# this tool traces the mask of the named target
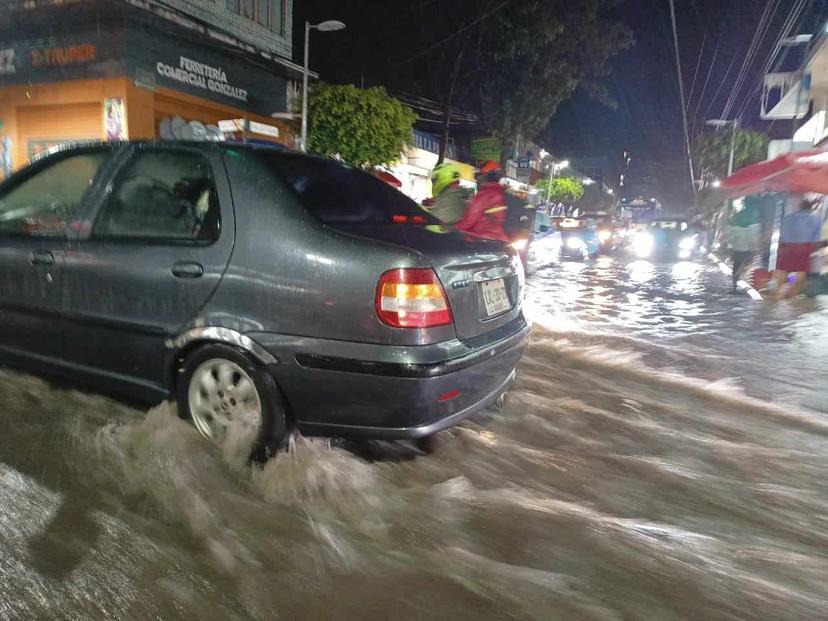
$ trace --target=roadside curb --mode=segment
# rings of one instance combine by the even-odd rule
[[[760,301],[764,300],[763,295],[749,283],[743,279],[737,280],[737,289],[742,292],[755,301]],[[722,273],[728,276],[732,276],[732,268],[714,253],[702,247],[702,250],[708,259],[716,265]]]

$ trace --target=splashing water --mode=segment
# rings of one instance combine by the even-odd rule
[[[828,464],[828,431],[800,370],[801,393],[766,384],[757,390],[746,381],[766,350],[798,360],[806,341],[796,336],[820,311],[763,310],[733,302],[740,330],[714,317],[723,310],[724,295],[690,300],[669,284],[672,272],[653,267],[650,279],[612,286],[614,266],[602,263],[556,281],[542,271],[531,284],[540,322],[506,405],[441,434],[428,456],[392,443],[355,444],[295,437],[289,449],[263,466],[249,466],[250,428],[232,429],[221,446],[210,446],[166,404],[144,413],[105,398],[57,388],[27,376],[0,370],[0,543],[0,619],[64,618],[113,619],[429,618],[614,619],[823,619],[828,601]],[[670,308],[672,295],[697,307],[698,318],[662,323],[647,309],[637,322],[629,293]],[[628,301],[609,308],[603,300],[552,303],[563,287],[589,290],[596,285]],[[606,311],[620,314],[620,323],[607,325],[599,320]],[[736,354],[765,343],[750,361]],[[763,334],[764,342],[738,340],[745,334]],[[684,320],[704,327],[686,330]]]

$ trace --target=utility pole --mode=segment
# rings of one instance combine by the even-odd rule
[[[697,192],[693,168],[692,155],[690,143],[684,89],[678,41],[675,11],[674,0],[669,0],[676,62],[677,76],[679,85],[680,99],[683,123],[683,129],[692,190],[695,198]]]

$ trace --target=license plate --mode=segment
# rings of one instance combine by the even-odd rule
[[[481,283],[485,306],[487,316],[491,317],[511,309],[511,304],[507,294],[503,279],[494,279],[496,280],[485,281]]]

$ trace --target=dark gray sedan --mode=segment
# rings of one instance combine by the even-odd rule
[[[448,231],[402,194],[368,174],[331,161],[272,148],[233,144],[160,142],[89,145],[55,151],[0,184],[0,356],[7,363],[45,374],[55,374],[153,402],[175,397],[180,411],[208,438],[218,440],[236,420],[256,425],[259,457],[278,449],[293,427],[306,434],[420,439],[447,427],[497,400],[508,388],[525,347],[529,329],[521,311],[523,273],[516,251],[500,243]]]

